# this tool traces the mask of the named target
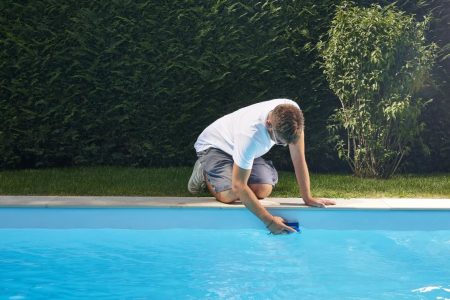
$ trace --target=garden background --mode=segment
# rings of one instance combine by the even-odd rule
[[[316,46],[325,36],[340,0],[311,1],[142,1],[79,1],[69,0],[17,1],[5,0],[0,2],[0,168],[21,168],[102,165],[120,165],[146,167],[191,166],[196,158],[193,145],[200,132],[215,119],[240,107],[268,99],[285,97],[296,100],[303,110],[306,118],[307,159],[311,170],[323,172],[349,171],[346,163],[339,160],[326,128],[329,116],[340,103],[328,87]],[[450,90],[449,75],[450,69],[449,0],[429,1],[413,1],[401,0],[395,5],[420,20],[426,15],[433,16],[427,38],[440,47],[431,76],[418,96],[433,99],[421,116],[426,127],[402,165],[403,172],[450,172]],[[289,156],[286,149],[276,147],[270,155],[280,169],[290,169]],[[357,5],[366,6],[375,3],[386,5],[392,1],[358,1]]]

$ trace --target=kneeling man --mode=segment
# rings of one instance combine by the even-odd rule
[[[230,203],[239,200],[262,221],[273,234],[280,234],[296,231],[284,223],[281,217],[273,216],[262,206],[258,200],[268,197],[271,193],[278,180],[278,175],[271,161],[264,160],[261,156],[268,152],[275,145],[288,145],[298,184],[304,201],[307,205],[321,207],[336,204],[331,200],[311,197],[309,173],[305,157],[304,132],[304,120],[303,115],[297,103],[288,99],[275,99],[244,107],[217,120],[206,128],[197,139],[195,146],[198,158],[188,184],[189,191],[195,194],[207,188],[218,201],[225,203]]]

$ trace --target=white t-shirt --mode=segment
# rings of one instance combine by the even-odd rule
[[[222,117],[207,127],[199,136],[194,146],[198,153],[212,147],[219,149],[232,156],[234,161],[240,168],[247,169],[252,169],[254,159],[263,155],[269,151],[275,144],[271,139],[265,124],[268,114],[277,106],[281,104],[291,104],[299,107],[297,103],[288,99],[276,99],[254,104],[240,109]]]

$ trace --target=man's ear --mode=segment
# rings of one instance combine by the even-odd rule
[[[272,121],[270,115],[266,120],[266,125],[268,128],[272,128],[273,126]]]
[[[273,111],[269,112],[269,114],[266,120],[266,125],[268,128],[272,128],[273,126],[271,118],[272,120],[272,112]]]

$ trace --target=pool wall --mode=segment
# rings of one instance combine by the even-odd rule
[[[143,208],[50,208],[9,207],[0,209],[0,228],[108,228],[141,229],[189,228],[204,229],[238,229],[247,228],[264,229],[264,225],[252,214],[245,208],[224,209],[220,208],[165,208],[161,207]],[[290,221],[299,221],[300,227],[315,229],[385,230],[450,230],[450,210],[390,210],[372,209],[368,210],[342,209],[328,209],[268,208],[271,213],[282,217]]]

